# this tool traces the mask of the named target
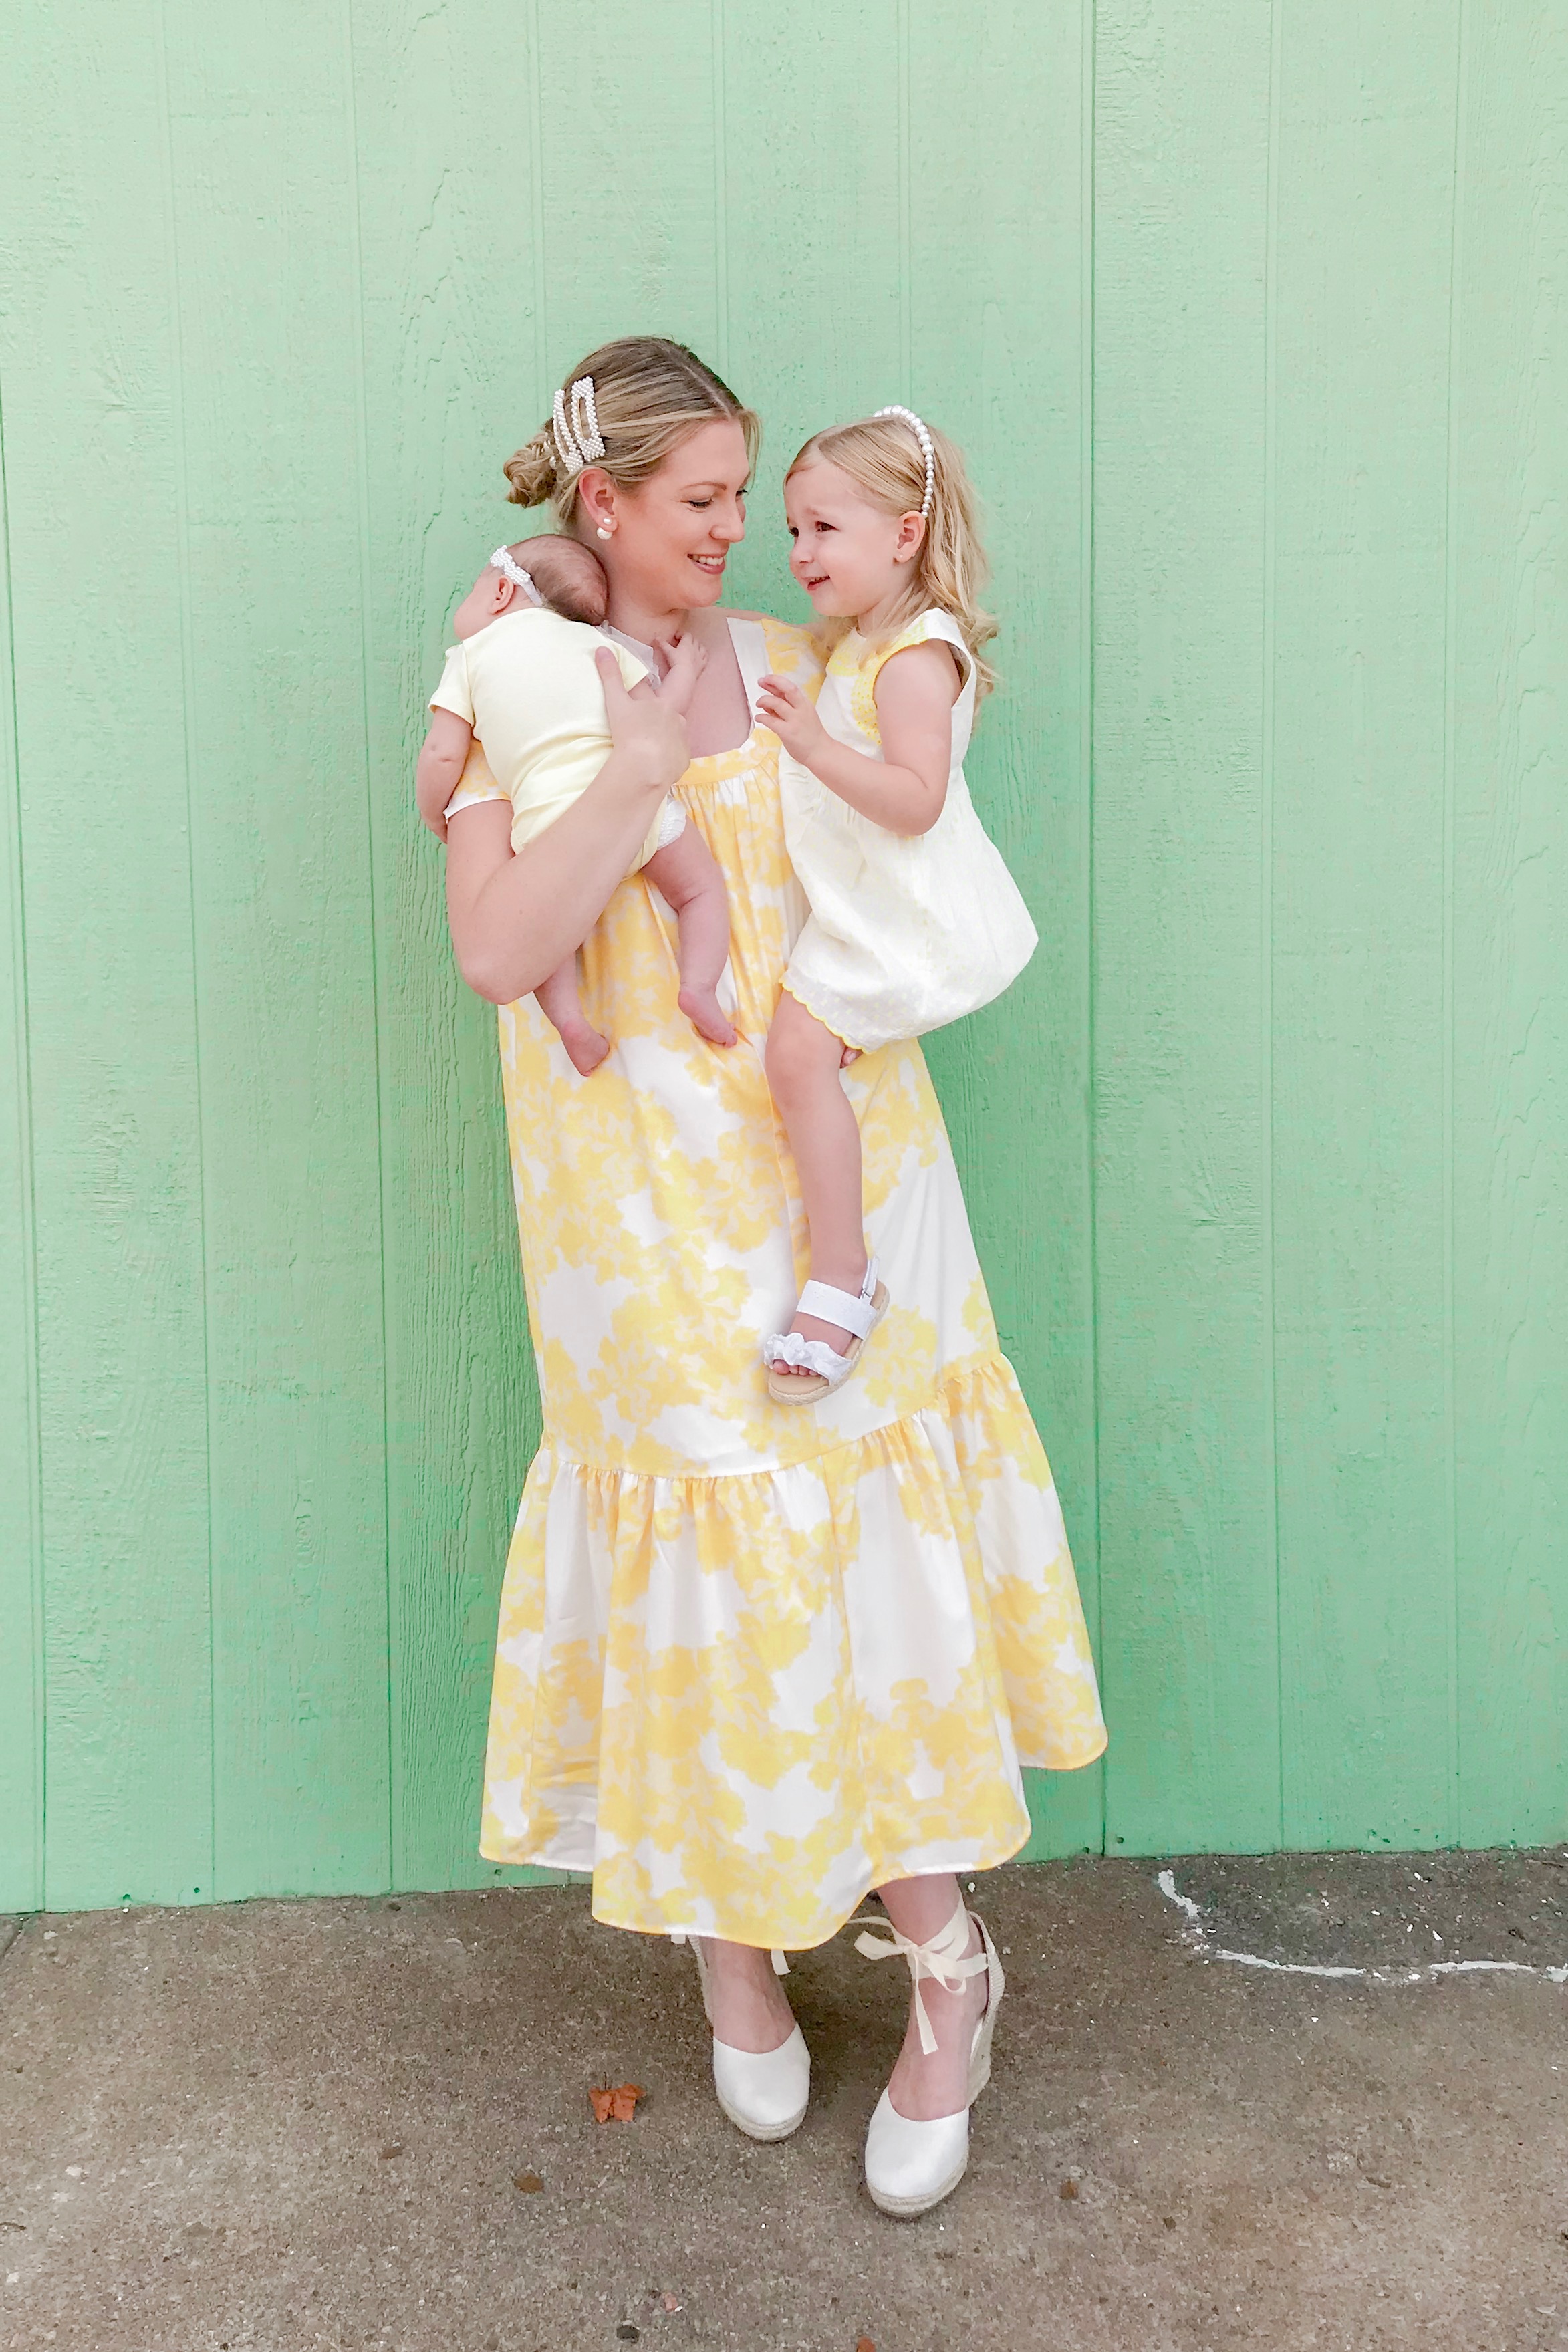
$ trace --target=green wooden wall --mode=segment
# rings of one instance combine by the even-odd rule
[[[1016,992],[932,1050],[1004,1328],[1053,1452],[1099,1643],[1113,1741],[1103,1769],[1039,1788],[1037,1851],[1476,1844],[1568,1834],[1568,17],[1545,0],[71,0],[10,15],[0,92],[1,991],[15,1024],[0,1075],[0,1907],[474,1884],[477,1782],[500,1563],[535,1426],[489,1014],[456,984],[443,942],[438,854],[412,818],[409,763],[452,596],[500,534],[499,466],[591,342],[635,328],[688,338],[764,409],[769,436],[738,593],[793,612],[775,485],[807,427],[909,399],[966,445],[990,509],[1007,693],[986,712],[974,782],[1038,916],[1042,951]]]

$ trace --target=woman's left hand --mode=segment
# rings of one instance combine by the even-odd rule
[[[814,751],[828,740],[826,729],[812,702],[795,683],[776,674],[767,674],[760,679],[756,716],[777,735],[792,756],[810,766]]]

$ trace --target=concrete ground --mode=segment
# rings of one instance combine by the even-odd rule
[[[1508,2352],[1568,2345],[1568,1853],[1522,1855],[1184,1860],[1161,1891],[1157,1865],[1100,1861],[996,1873],[980,1895],[1008,1963],[993,2086],[976,2107],[972,2171],[948,2206],[915,2224],[880,2217],[859,2184],[860,2139],[900,2033],[908,1978],[857,1959],[848,1937],[797,1960],[790,1985],[816,2067],[813,2109],[795,2140],[770,2149],[739,2137],[714,2108],[694,1970],[679,1948],[595,1927],[580,1888],[28,1918],[0,1959],[0,2345],[75,2351],[610,2352],[625,2344],[771,2352],[965,2352],[1416,2347]],[[645,2094],[631,2123],[595,2123],[589,2088],[631,2079]]]

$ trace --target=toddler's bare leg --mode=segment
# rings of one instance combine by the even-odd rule
[[[784,1121],[798,1172],[810,1232],[812,1277],[855,1295],[861,1289],[868,1264],[862,1223],[861,1159],[858,1127],[840,1080],[843,1043],[786,992],[781,997],[766,1043],[765,1067],[773,1095]],[[847,1353],[854,1336],[848,1329],[798,1312],[790,1328],[807,1338],[826,1340],[837,1353]],[[774,1367],[779,1377],[796,1377],[786,1366]]]
[[[577,985],[576,955],[574,951],[535,992],[537,1003],[559,1033],[565,1051],[578,1072],[585,1076],[599,1066],[610,1050],[608,1041],[589,1024],[583,1013]]]
[[[703,1037],[721,1046],[733,1046],[738,1034],[718,1003],[717,988],[730,949],[727,892],[718,861],[689,821],[677,839],[649,858],[644,870],[670,905],[679,924],[679,1007]]]

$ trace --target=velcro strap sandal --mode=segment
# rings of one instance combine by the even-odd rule
[[[767,1336],[763,1342],[762,1356],[768,1371],[769,1396],[782,1404],[812,1402],[837,1390],[854,1369],[865,1341],[888,1310],[890,1295],[879,1279],[875,1258],[869,1259],[859,1295],[850,1294],[826,1284],[809,1279],[800,1295],[796,1310],[832,1323],[854,1334],[850,1348],[842,1355],[826,1342],[793,1332]],[[776,1367],[792,1367],[790,1373],[781,1375]]]

